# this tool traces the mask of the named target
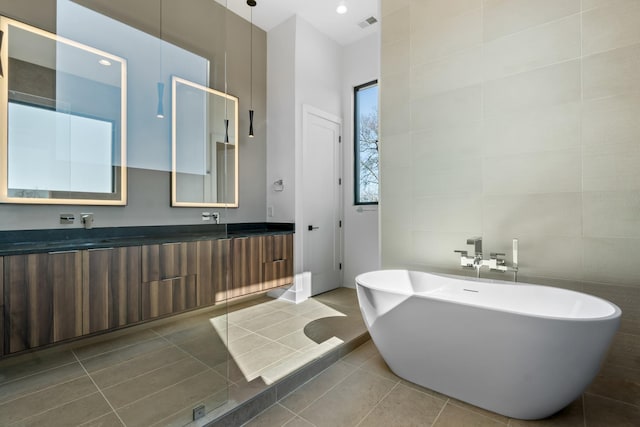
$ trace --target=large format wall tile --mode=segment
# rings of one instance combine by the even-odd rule
[[[584,279],[588,281],[618,284],[632,286],[640,286],[640,264],[636,257],[632,256],[640,246],[640,239],[628,238],[584,238],[583,242],[584,248]]]
[[[430,96],[411,102],[411,130],[416,131],[443,126],[453,126],[467,123],[476,122],[481,119],[482,93],[482,89],[480,85],[476,85]]]
[[[414,202],[411,210],[414,216],[413,222],[413,230],[420,231],[438,231],[443,232],[470,231],[482,229],[482,202],[481,195],[477,193],[471,193],[458,196],[450,196],[418,198],[414,198]]]
[[[484,155],[488,157],[523,154],[547,151],[558,151],[579,148],[581,144],[581,105],[578,101],[573,103],[562,104],[548,108],[543,108],[522,112],[485,118],[482,143]]]
[[[613,2],[606,6],[587,11],[583,15],[583,22],[582,26],[583,36],[583,54],[587,55],[617,48],[633,44],[640,43],[640,26],[638,23],[640,20],[640,3],[636,2],[631,3],[625,2]]]
[[[583,206],[584,218],[583,225],[585,237],[608,237],[631,238],[640,239],[640,204],[640,191],[618,191],[614,192],[585,192],[583,195]]]
[[[411,62],[412,66],[418,65],[433,61],[444,56],[479,45],[482,41],[482,22],[481,9],[476,9],[448,19],[437,20],[429,25],[422,23],[412,26]]]
[[[533,26],[542,24],[580,12],[580,0],[484,0],[484,40],[487,41],[526,29]]]
[[[580,33],[580,16],[576,14],[563,19],[522,31],[487,43],[483,46],[484,58],[484,79],[492,80],[573,59],[579,58],[581,46]]]
[[[484,113],[488,116],[503,114],[507,114],[518,111],[527,111],[533,109],[552,107],[560,104],[581,101],[581,81],[580,60],[566,62],[501,79],[485,83],[484,90]]]
[[[412,81],[411,99],[417,99],[434,94],[453,90],[469,86],[475,85],[481,82],[481,74],[469,73],[469,69],[480,69],[482,62],[482,51],[479,45],[454,54],[447,56],[439,60],[412,67],[411,72],[411,83]]]
[[[385,34],[385,44],[388,44],[408,40],[410,35],[410,28],[407,24],[410,18],[410,10],[408,6],[395,11],[384,17],[381,22],[382,30]]]
[[[483,164],[483,181],[485,194],[513,194],[581,192],[581,167],[582,161],[579,149],[570,149],[565,151],[531,153],[522,155],[491,157],[485,158]]]
[[[582,140],[584,152],[590,154],[603,154],[615,152],[628,152],[633,148],[640,150],[640,100],[640,93],[626,93],[619,96],[608,97],[585,101],[583,105]]]
[[[637,77],[640,73],[640,44],[636,44],[631,46],[620,48],[589,56],[584,57],[582,66],[583,76],[583,97],[585,100],[589,99],[628,94],[640,91],[640,81]]]

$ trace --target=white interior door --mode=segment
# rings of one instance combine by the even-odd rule
[[[341,124],[339,119],[321,111],[305,106],[304,112],[303,139],[303,195],[304,271],[311,272],[311,294],[316,295],[339,287],[342,283],[341,255],[342,250],[341,205],[341,157],[340,140]]]

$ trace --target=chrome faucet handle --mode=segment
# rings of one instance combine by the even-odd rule
[[[468,256],[468,251],[464,250],[454,250],[454,253],[458,253],[462,255],[460,256],[466,256],[464,257]]]
[[[481,256],[482,254],[482,237],[474,237],[467,239],[467,244],[470,245],[474,245],[474,248],[476,256]]]
[[[507,255],[504,253],[491,252],[490,254],[490,258],[493,259],[498,259],[498,257]]]

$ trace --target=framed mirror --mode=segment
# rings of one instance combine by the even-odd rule
[[[172,82],[172,206],[195,207],[238,207],[238,98],[178,77],[173,77]]]
[[[4,17],[0,17],[0,119],[2,160],[0,164],[0,203],[108,205],[125,205],[127,200],[126,149],[126,62],[123,58]]]

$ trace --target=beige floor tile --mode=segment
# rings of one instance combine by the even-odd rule
[[[190,356],[176,347],[166,347],[151,353],[146,353],[136,358],[117,364],[108,367],[92,373],[91,375],[93,379],[99,387],[104,388],[112,386],[139,376],[174,363],[180,360],[190,357]]]
[[[494,420],[504,424],[508,423],[509,418],[505,416],[467,403],[453,398],[449,398],[449,403],[483,416]]]
[[[342,287],[335,290],[313,297],[318,301],[328,304],[338,305],[350,307],[358,307],[358,303],[356,290],[352,288],[346,288]]]
[[[103,353],[110,352],[130,346],[134,345],[138,345],[147,340],[157,339],[158,335],[150,329],[143,330],[115,336],[111,335],[105,335],[105,339],[88,345],[83,345],[81,340],[79,343],[73,350],[79,359],[82,360],[99,355]]]
[[[233,324],[238,324],[251,319],[273,312],[273,309],[268,306],[264,304],[259,304],[258,302],[254,302],[249,305],[230,308],[229,312],[227,316],[228,321]]]
[[[343,361],[358,367],[365,363],[368,360],[379,353],[372,340],[368,340],[368,341],[358,347],[346,355],[342,359]]]
[[[82,365],[90,373],[130,360],[145,354],[154,352],[160,349],[172,346],[167,341],[156,336],[155,339],[148,340],[109,351],[101,353],[95,356],[81,360]]]
[[[252,332],[246,329],[239,327],[235,325],[229,325],[228,328],[228,337],[229,343],[233,343],[233,342],[246,336],[252,333]]]
[[[192,413],[194,405],[190,405],[185,408],[183,408],[170,416],[159,421],[148,427],[177,427],[192,426],[193,412]],[[226,389],[207,397],[200,403],[205,406],[205,415],[215,410],[227,402],[228,397],[227,396],[228,391]]]
[[[637,376],[640,371],[621,367],[615,370],[605,367],[595,379],[588,389],[589,393],[622,401],[633,405],[640,406],[640,383],[632,380],[632,376]]]
[[[86,376],[36,392],[5,403],[0,406],[0,425],[4,426],[16,422],[21,421],[27,418],[84,397],[85,397],[98,391],[92,381]]]
[[[296,417],[296,415],[284,407],[276,403],[276,404],[267,409],[245,424],[246,427],[269,427],[282,426]]]
[[[194,339],[216,339],[223,341],[227,338],[219,334],[215,327],[205,320],[199,324],[183,330],[164,335],[167,340],[175,344],[177,344]],[[223,330],[223,332],[227,332]]]
[[[103,389],[103,393],[116,410],[117,409],[144,398],[163,389],[170,387],[191,377],[200,373],[204,373],[208,369],[200,362],[192,358],[187,358],[162,368],[155,370],[121,383],[117,385]]]
[[[196,375],[181,382],[138,401],[117,410],[127,427],[147,427],[161,420],[174,415],[180,410],[184,408],[194,407],[211,395],[212,390],[219,390],[224,388],[225,380],[213,371],[206,371],[201,374]]]
[[[111,412],[98,418],[85,423],[80,426],[82,427],[124,427],[123,423],[120,420],[115,413]]]
[[[257,333],[272,340],[277,340],[296,331],[303,331],[305,327],[311,320],[301,316],[294,316],[288,315],[292,317],[270,326],[258,330]]]
[[[97,422],[102,416],[111,412],[112,410],[102,396],[98,392],[55,408],[46,412],[27,419],[15,425],[20,426],[37,427],[41,426],[46,427],[65,427],[78,425],[94,419],[94,423],[87,425],[98,426],[116,426],[122,424],[114,424],[112,419],[104,419],[103,422]]]
[[[284,427],[314,427],[314,424],[300,417],[296,417],[285,424],[284,423]]]
[[[303,418],[320,427],[325,426],[331,427],[350,426],[356,425],[394,386],[394,382],[363,371],[357,371],[340,383],[328,393],[324,395],[299,414]]]
[[[44,371],[42,371],[0,385],[0,403],[15,399],[21,396],[38,391],[53,385],[69,381],[86,375],[79,363],[76,362]]]
[[[422,392],[430,395],[434,397],[438,398],[442,400],[449,400],[449,396],[445,395],[434,390],[429,389],[421,386],[417,384],[411,382],[404,379],[403,380],[402,378],[401,383],[406,386]]]
[[[431,425],[441,411],[446,402],[403,385],[399,384],[386,396],[362,422],[359,426],[376,427],[399,426],[407,427]]]
[[[281,338],[277,340],[277,342],[291,348],[295,350],[301,350],[313,345],[317,345],[317,343],[311,339],[305,334],[303,330],[298,330]]]
[[[283,311],[272,311],[259,316],[246,319],[240,322],[236,323],[238,327],[239,326],[249,330],[255,332],[266,327],[274,325],[282,321],[290,319],[292,315]]]
[[[498,421],[460,407],[447,403],[442,411],[433,425],[435,427],[459,427],[463,426],[484,427],[495,427],[508,425],[507,423]]]
[[[184,342],[179,345],[180,348],[209,366],[214,367],[227,361],[229,357],[227,346],[217,339],[206,340],[197,338]]]
[[[618,401],[585,393],[584,397],[585,417],[586,425],[590,427],[635,427],[640,425],[640,407],[628,404]]]
[[[300,412],[312,403],[355,371],[353,367],[342,362],[338,361],[322,372],[295,390],[280,401],[281,404],[296,413]]]
[[[584,418],[583,401],[582,396],[576,400],[576,401],[552,416],[542,420],[537,420],[529,421],[512,419],[508,422],[510,427],[584,427],[585,423]]]
[[[63,351],[59,350],[44,350],[20,356],[13,357],[0,361],[0,384],[40,372],[45,371],[68,364],[76,362],[76,359],[72,352],[67,350]]]
[[[249,334],[239,339],[234,341],[229,344],[229,350],[232,357],[237,357],[241,355],[271,342],[271,340],[255,333],[249,333]]]
[[[337,337],[345,343],[363,334],[366,330],[361,318],[357,319],[344,316],[334,316],[332,317],[324,317],[310,322],[305,326],[304,331],[307,336],[318,343],[323,342],[333,337]]]
[[[315,320],[327,317],[342,316],[346,316],[345,309],[336,309],[329,306],[321,303],[317,308],[311,311],[302,313],[301,312],[300,316],[307,318],[311,320]]]
[[[256,348],[249,352],[237,357],[234,357],[234,359],[240,369],[243,373],[246,379],[252,380],[259,371],[276,362],[281,359],[290,355],[292,350],[276,342],[269,342],[269,343],[261,347]]]
[[[382,376],[390,380],[395,381],[399,381],[402,379],[394,374],[387,365],[383,358],[378,354],[376,354],[359,367],[360,369]]]

